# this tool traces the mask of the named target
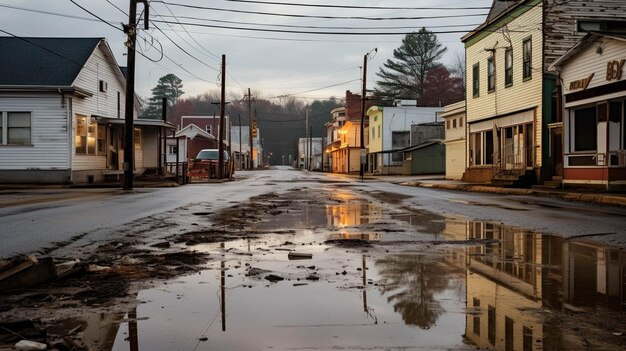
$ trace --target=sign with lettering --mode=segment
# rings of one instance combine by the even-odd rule
[[[624,64],[626,61],[626,59],[623,59],[619,61],[617,60],[609,61],[607,64],[606,79],[607,81],[616,80],[620,80],[622,77],[622,73]]]
[[[594,73],[592,73],[589,77],[582,79],[570,82],[569,90],[575,90],[579,89],[586,90],[594,75]]]

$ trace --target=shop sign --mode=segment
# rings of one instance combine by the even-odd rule
[[[616,80],[620,80],[622,77],[622,73],[624,64],[626,61],[626,59],[623,59],[619,61],[617,60],[609,61],[607,64],[606,79],[607,81]]]
[[[592,73],[589,77],[582,79],[570,82],[569,90],[574,90],[581,89],[585,90],[588,86],[592,79],[594,75],[594,73]]]

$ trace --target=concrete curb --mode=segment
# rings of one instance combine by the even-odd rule
[[[587,193],[552,191],[546,191],[531,189],[510,188],[494,187],[482,185],[462,184],[438,183],[433,183],[415,181],[400,183],[402,185],[429,188],[448,190],[498,194],[507,195],[523,195],[532,196],[555,197],[570,201],[588,202],[606,205],[621,206],[626,207],[626,196],[620,196],[608,194]]]

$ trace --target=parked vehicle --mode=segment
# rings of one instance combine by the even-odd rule
[[[202,149],[192,161],[190,165],[189,174],[191,177],[210,178],[217,178],[218,175],[219,149]],[[225,177],[229,177],[229,170],[230,158],[228,153],[225,149],[223,152],[223,174]]]

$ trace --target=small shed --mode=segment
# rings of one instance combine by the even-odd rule
[[[411,146],[402,150],[403,156],[403,175],[441,174],[445,174],[445,145],[442,139],[432,139],[417,145]]]

